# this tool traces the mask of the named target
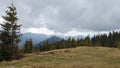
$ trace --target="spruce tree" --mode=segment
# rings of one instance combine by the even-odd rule
[[[0,55],[2,60],[9,60],[7,61],[20,58],[18,46],[20,41],[20,35],[21,37],[20,30],[21,25],[18,25],[17,20],[18,20],[17,15],[16,8],[12,3],[9,7],[8,5],[8,10],[6,11],[6,15],[4,16],[2,16],[5,21],[1,24],[0,24],[2,28],[2,30],[0,32],[1,32],[0,39],[0,45],[1,43],[0,48]]]
[[[32,53],[34,48],[33,46],[32,39],[29,39],[28,41],[27,39],[24,45],[24,53]]]
[[[87,46],[91,46],[91,40],[89,36],[87,36],[84,41],[84,45]]]

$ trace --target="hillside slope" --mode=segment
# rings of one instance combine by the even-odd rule
[[[56,50],[45,52],[36,53],[32,54],[27,54],[26,57],[20,60],[18,60],[10,62],[5,62],[5,61],[0,63],[0,68],[120,68],[120,49],[112,48],[95,47],[78,47],[76,48],[66,49]]]
[[[55,42],[63,40],[62,39],[62,38],[55,36],[53,36],[41,42],[34,45],[34,46],[38,47],[38,46],[42,45],[47,41],[50,43],[54,43]]]

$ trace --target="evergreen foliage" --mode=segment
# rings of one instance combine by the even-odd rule
[[[111,32],[107,35],[108,34],[94,35],[91,39],[88,35],[87,37],[83,39],[79,39],[79,38],[76,40],[72,38],[70,38],[66,40],[62,39],[61,41],[53,43],[49,43],[47,40],[45,44],[39,46],[39,50],[41,51],[45,51],[57,49],[70,48],[72,48],[80,46],[98,46],[107,47],[111,47],[120,48],[120,32],[113,32],[115,31]]]
[[[9,61],[15,59],[19,59],[20,57],[18,46],[19,46],[20,38],[21,34],[20,33],[20,29],[21,25],[18,25],[17,20],[18,20],[17,15],[16,9],[14,5],[12,3],[8,8],[8,10],[6,12],[6,16],[3,16],[3,18],[5,21],[1,24],[0,24],[2,28],[2,30],[0,30],[1,34],[0,35],[0,58],[1,62],[3,60]]]
[[[24,53],[33,53],[33,48],[34,50],[32,39],[29,39],[28,41],[27,39],[24,45]]]

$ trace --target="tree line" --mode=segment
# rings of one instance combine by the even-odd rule
[[[46,41],[41,45],[39,45],[38,49],[39,47],[39,51],[47,51],[57,49],[72,48],[74,48],[80,46],[87,46],[92,47],[96,46],[107,47],[120,48],[120,32],[115,31],[117,32],[113,31],[113,32],[109,32],[109,34],[104,34],[94,35],[94,37],[90,38],[88,35],[87,37],[83,39],[79,39],[79,37],[76,41],[74,38],[70,38],[66,40],[63,39],[60,41],[52,43],[49,43],[48,40]]]
[[[92,46],[97,46],[110,47],[120,48],[120,32],[116,31],[116,33],[114,30],[113,32],[109,32],[108,36],[107,34],[105,34],[97,35],[92,38],[91,41]]]

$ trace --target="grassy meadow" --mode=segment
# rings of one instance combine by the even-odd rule
[[[55,50],[44,52],[29,54],[25,54],[25,57],[23,59],[11,61],[12,62],[5,62],[7,61],[0,62],[0,68],[120,68],[120,49],[113,48],[99,47],[76,47],[78,48],[65,49]]]

